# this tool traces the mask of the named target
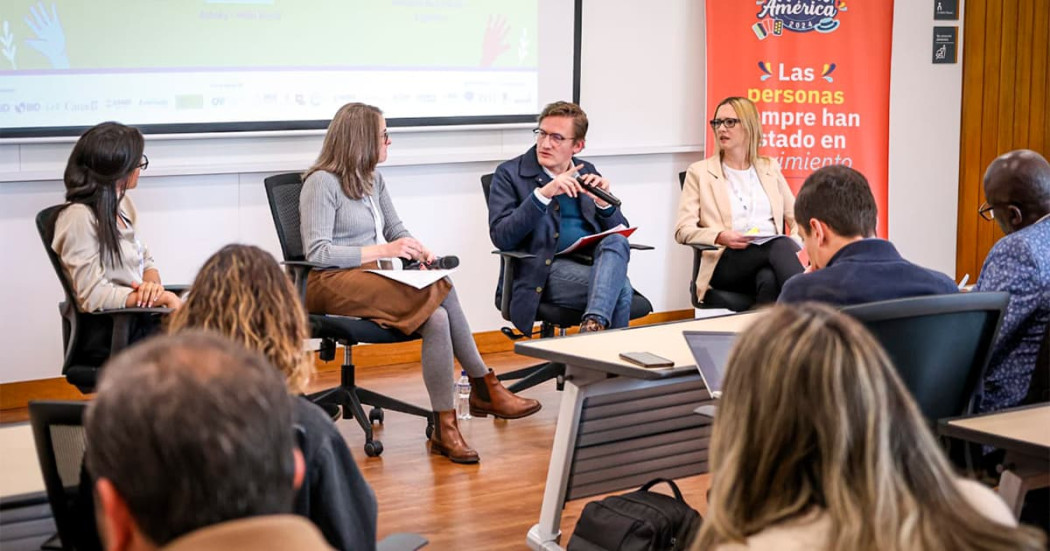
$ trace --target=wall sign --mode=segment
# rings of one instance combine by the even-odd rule
[[[933,57],[932,62],[935,64],[953,64],[957,63],[957,43],[958,27],[934,27],[933,38]]]
[[[959,4],[958,0],[934,0],[934,20],[959,20]]]

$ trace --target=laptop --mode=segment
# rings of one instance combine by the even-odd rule
[[[712,398],[719,399],[722,394],[722,386],[725,367],[728,361],[730,350],[738,334],[730,332],[700,331],[683,331],[683,335],[696,362],[699,373]]]

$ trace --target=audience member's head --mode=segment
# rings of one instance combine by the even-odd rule
[[[313,372],[313,361],[303,348],[304,339],[308,337],[304,311],[293,284],[270,254],[255,246],[236,244],[225,246],[208,259],[198,273],[185,302],[168,320],[168,333],[174,333],[188,329],[203,329],[217,332],[250,349],[262,353],[283,374],[291,393],[302,393]]]
[[[713,119],[724,119],[737,118],[744,134],[744,145],[746,149],[746,162],[751,163],[759,158],[758,150],[762,141],[763,134],[758,109],[752,101],[744,97],[727,97],[719,103],[716,107]],[[724,158],[725,152],[724,147],[720,140],[714,139],[715,145],[720,158]],[[717,138],[719,128],[712,128]],[[726,105],[729,108],[723,109]]]
[[[832,165],[817,170],[806,179],[797,196],[794,209],[800,232],[809,259],[815,268],[823,268],[838,251],[848,243],[875,235],[878,214],[875,200],[865,177],[860,172],[842,165]]]
[[[94,480],[100,531],[108,549],[149,549],[164,545],[185,534],[223,522],[257,516],[289,513],[304,467],[293,436],[291,399],[278,372],[261,356],[212,333],[192,332],[174,336],[157,337],[110,360],[102,375],[97,396],[86,411],[87,467]]]
[[[998,157],[988,166],[984,178],[984,186],[986,203],[1003,232],[1007,234],[1025,228],[1050,213],[1050,162],[1040,154],[1031,150],[1023,149],[1009,152]]]
[[[951,469],[885,352],[860,323],[829,307],[807,302],[796,306],[779,305],[771,309],[744,331],[731,351],[709,451],[712,479],[709,511],[696,544],[706,550],[721,542],[740,541],[766,528],[816,510],[826,511],[832,524],[826,549],[1026,549],[1031,533],[993,523],[968,503],[957,488]]]
[[[341,107],[330,122],[317,160],[312,167],[303,174],[304,181],[310,174],[319,171],[326,171],[338,176],[344,192],[349,198],[357,200],[372,194],[373,176],[377,165],[386,160],[386,147],[390,142],[385,130],[385,120],[381,110],[374,106],[361,103],[348,103]]]

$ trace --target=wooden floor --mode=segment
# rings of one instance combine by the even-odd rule
[[[376,434],[385,447],[382,456],[368,459],[363,451],[363,434],[354,420],[342,420],[337,423],[361,469],[376,493],[379,505],[378,533],[381,537],[394,532],[416,532],[428,538],[432,550],[524,550],[527,531],[538,519],[561,396],[552,380],[522,394],[542,401],[543,410],[528,418],[510,421],[479,418],[464,422],[460,427],[467,441],[478,451],[482,461],[476,465],[457,465],[438,455],[429,454],[425,434],[425,420],[389,411]],[[359,385],[422,405],[428,403],[418,363],[359,370]],[[689,504],[705,514],[708,476],[704,475],[678,481]],[[528,365],[534,361],[508,352],[486,355],[485,360],[497,373]],[[562,516],[563,547],[566,543],[586,499],[568,503]],[[322,373],[311,386],[318,390],[334,385],[338,379],[338,371]],[[4,422],[24,419],[25,411],[13,410],[5,413]]]

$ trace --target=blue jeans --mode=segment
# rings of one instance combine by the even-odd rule
[[[627,239],[621,235],[613,234],[604,238],[593,248],[594,263],[590,266],[560,256],[552,262],[542,301],[555,305],[584,311],[584,316],[597,316],[606,327],[615,328],[626,327],[629,321],[633,290],[627,277],[627,266],[630,256],[630,247]]]

